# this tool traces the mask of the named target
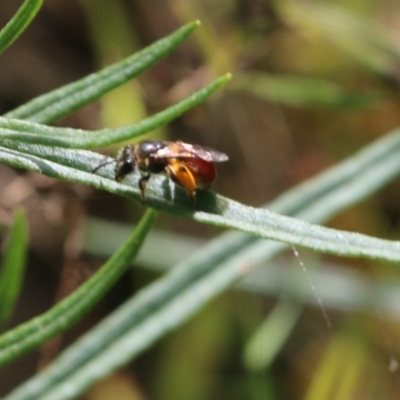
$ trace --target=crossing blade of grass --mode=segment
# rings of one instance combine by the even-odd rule
[[[304,300],[294,300],[291,294],[298,285],[300,269],[293,267],[291,272],[283,287],[278,303],[268,315],[257,329],[251,336],[243,352],[243,361],[246,368],[254,372],[259,372],[268,368],[275,358],[286,341],[300,317]]]
[[[4,351],[0,350],[3,356],[2,363],[5,363],[23,355],[28,351],[38,346],[50,338],[66,330],[81,318],[89,310],[94,306],[124,272],[128,269],[139,250],[155,218],[155,212],[152,210],[148,210],[130,236],[96,274],[83,284],[74,292],[69,296],[57,304],[47,312],[35,318],[0,336],[0,349],[7,348]]]
[[[105,68],[84,78],[53,91],[38,97],[33,100],[6,114],[3,116],[8,118],[23,119],[40,123],[49,123],[54,121],[91,102],[100,97],[105,93],[117,87],[143,72],[155,64],[170,53],[178,46],[200,25],[199,20],[186,25],[169,35],[128,58]]]
[[[30,23],[42,6],[43,0],[25,0],[22,5],[14,16],[6,25],[0,32],[0,54],[13,43],[24,31]]]
[[[387,314],[396,319],[400,316],[400,291],[396,289],[400,285],[400,280],[392,280],[387,283],[363,275],[361,271],[355,274],[343,267],[340,262],[329,262],[325,260],[318,261],[319,269],[313,273],[311,279],[318,290],[318,297],[310,294],[309,279],[305,280],[303,275],[289,291],[290,295],[297,301],[302,301],[313,307],[318,307],[322,303],[327,310],[352,312],[361,311],[369,311],[373,308],[379,308],[380,312]],[[208,241],[183,233],[179,234],[154,228],[149,234],[143,247],[135,261],[142,268],[158,274],[164,273],[172,268],[182,260],[186,259],[204,247]],[[82,223],[82,251],[99,258],[109,258],[117,248],[128,236],[132,229],[131,223],[118,222],[96,218],[88,217]],[[260,267],[233,286],[235,291],[249,293],[256,295],[274,297],[281,295],[282,289],[282,282],[286,281],[288,273],[287,260],[284,256],[271,261],[267,253],[264,261],[260,262]],[[253,241],[263,247],[267,244],[261,239]],[[308,256],[306,262],[308,274],[311,270]],[[220,241],[225,234],[221,234],[215,241]],[[158,253],[153,251],[155,247],[159,249]],[[244,246],[242,252],[246,251]]]
[[[21,210],[17,210],[14,215],[14,219],[9,236],[7,246],[4,254],[0,277],[0,331],[3,331],[13,311],[19,295],[23,280],[26,264],[27,245],[28,237],[26,221],[24,214]]]
[[[130,342],[130,348],[124,348],[124,358],[129,351],[131,358],[145,349],[158,337],[165,335],[170,329],[181,324],[198,309],[250,271],[285,248],[285,244],[248,239],[247,235],[230,232],[213,241],[184,261],[163,278],[140,293],[60,356],[48,370],[32,379],[8,396],[5,400],[15,400],[43,398],[44,394],[54,390],[53,394],[58,392],[57,382],[66,379],[76,373],[69,386],[76,393],[83,391],[85,387],[99,377],[100,371],[95,368],[102,356],[102,351],[131,330],[130,334],[134,335],[134,329],[138,326],[137,341]],[[339,211],[371,194],[400,173],[400,166],[398,148],[400,141],[399,131],[395,132],[377,141],[347,160],[283,195],[272,205],[275,210],[317,222],[325,220]],[[166,318],[159,326],[158,336],[150,336],[144,327],[149,326],[156,310],[165,311]],[[170,303],[175,299],[177,304],[187,304],[186,314],[180,313],[177,319],[172,321]],[[327,197],[334,196],[336,192],[345,200],[338,202],[331,202],[325,207]],[[105,373],[110,364],[105,364],[100,373]],[[78,386],[75,377],[82,386]]]
[[[216,79],[201,89],[195,92],[183,100],[152,116],[137,123],[113,129],[105,129],[94,131],[87,131],[79,129],[52,127],[36,123],[20,120],[0,117],[0,138],[4,140],[8,139],[14,141],[19,141],[31,144],[41,144],[49,146],[55,146],[67,148],[79,148],[84,149],[106,146],[121,141],[131,139],[155,129],[162,125],[166,124],[190,109],[202,103],[212,94],[223,85],[227,83],[231,78],[231,74],[227,74]]]
[[[267,369],[274,359],[291,333],[301,314],[301,307],[294,303],[293,304],[287,303],[283,304],[279,303],[270,313],[262,324],[252,336],[245,349],[244,356],[244,362],[247,368],[254,372],[259,372]]]
[[[362,257],[378,259],[394,262],[400,261],[400,242],[389,241],[370,237],[356,233],[344,232],[326,228],[274,213],[266,209],[260,209],[249,207],[229,199],[218,196],[211,192],[199,192],[196,201],[196,207],[188,200],[183,190],[175,186],[171,186],[171,182],[158,175],[153,181],[160,183],[155,189],[157,196],[149,191],[146,203],[150,207],[201,222],[223,227],[233,228],[266,239],[281,241],[296,246],[309,248],[319,252],[323,252],[351,257]],[[133,186],[126,184],[119,184],[111,178],[104,178],[31,155],[24,155],[12,150],[0,155],[3,161],[22,165],[50,176],[70,181],[90,184],[108,191],[138,200],[140,196],[136,182]],[[62,157],[62,149],[52,149],[54,158],[58,151]],[[377,168],[378,173],[377,180],[383,171]],[[85,157],[86,153],[81,151],[79,154]],[[138,174],[133,179],[137,182]],[[89,152],[86,158],[91,157]]]
[[[218,196],[211,192],[199,193],[195,208],[179,187],[171,188],[171,182],[161,177],[157,177],[160,184],[158,196],[151,195],[147,197],[146,204],[155,209],[197,221],[223,227],[233,228],[266,239],[281,241],[296,246],[309,248],[316,251],[351,257],[361,257],[384,260],[390,262],[400,262],[400,242],[379,239],[356,233],[339,231],[312,224],[296,219],[277,214],[266,209],[259,209],[247,206],[226,198]],[[32,170],[37,171],[52,177],[75,182],[90,184],[96,187],[140,201],[140,195],[136,185],[119,184],[112,179],[103,178],[90,173],[84,172],[33,156],[24,155],[11,150],[7,152],[3,150],[0,160],[16,165],[22,165]],[[178,193],[175,197],[175,189]],[[165,192],[169,193],[168,197]]]

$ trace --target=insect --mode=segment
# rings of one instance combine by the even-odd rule
[[[187,194],[192,201],[195,201],[196,189],[208,189],[216,177],[216,171],[214,162],[223,162],[229,160],[227,155],[214,149],[178,141],[145,140],[133,145],[127,145],[119,151],[115,160],[106,162],[101,164],[92,171],[93,173],[103,166],[116,161],[115,172],[115,181],[120,182],[128,175],[138,168],[141,175],[139,182],[139,188],[141,193],[143,203],[145,198],[146,185],[150,178],[151,174],[165,173],[173,181],[185,189]]]

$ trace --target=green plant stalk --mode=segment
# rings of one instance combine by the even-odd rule
[[[0,32],[0,54],[13,43],[25,30],[42,6],[43,0],[25,0],[22,6],[18,10],[14,16],[6,25]]]
[[[105,93],[117,87],[143,72],[159,61],[170,53],[178,46],[200,25],[199,21],[195,21],[182,27],[168,36],[158,41],[137,53],[119,62],[105,68],[82,79],[40,96],[3,116],[7,118],[23,119],[34,122],[48,124],[95,100]]]
[[[256,332],[252,336],[245,349],[244,356],[244,362],[248,370],[255,372],[265,371],[269,366],[292,332],[295,325],[298,321],[301,314],[302,308],[295,303],[285,302],[281,302],[271,311],[262,324],[258,327]]]
[[[181,115],[185,112],[203,102],[213,93],[219,88],[231,79],[231,75],[227,74],[216,79],[206,86],[174,105],[140,122],[115,129],[105,129],[94,131],[87,131],[79,129],[51,127],[31,122],[0,117],[0,138],[3,140],[9,139],[15,141],[19,141],[31,144],[38,144],[68,148],[75,148],[86,149],[98,147],[103,147],[121,141],[128,140],[153,130],[162,125],[167,123]]]
[[[28,238],[26,220],[23,211],[17,210],[14,215],[14,220],[9,237],[9,241],[6,248],[2,264],[2,271],[0,277],[0,331],[3,331],[12,313],[19,295],[21,288],[25,271],[26,263],[27,246]]]
[[[393,262],[400,262],[400,242],[372,238],[358,233],[345,232],[314,225],[293,218],[282,216],[265,209],[258,209],[246,206],[232,200],[218,196],[210,192],[199,193],[195,208],[183,193],[178,191],[177,195],[173,194],[173,187],[166,188],[164,183],[171,184],[158,176],[156,181],[163,182],[157,186],[158,197],[148,193],[146,204],[156,209],[221,227],[227,227],[237,229],[260,237],[284,242],[296,246],[309,248],[316,251],[351,257],[362,257]],[[138,189],[126,184],[120,184],[111,179],[103,178],[87,172],[74,173],[74,169],[62,166],[53,162],[39,159],[31,155],[26,158],[19,158],[13,151],[9,151],[5,158],[6,152],[0,153],[0,159],[13,164],[16,158],[28,168],[50,176],[70,181],[84,183],[135,199],[140,200],[140,195]],[[165,192],[170,192],[171,199],[165,199]],[[31,168],[34,164],[38,168]]]
[[[245,366],[249,371],[256,372],[266,371],[276,357],[291,333],[295,325],[299,319],[303,310],[304,298],[302,297],[295,299],[292,295],[296,290],[300,278],[298,274],[304,274],[304,271],[299,266],[300,259],[296,249],[295,251],[296,257],[290,274],[287,278],[279,296],[279,302],[266,317],[248,341],[243,352],[243,361]],[[307,268],[308,274],[310,273],[309,267]],[[312,276],[314,271],[311,271]],[[258,252],[257,246],[255,246]]]
[[[0,348],[8,347],[7,355],[9,361],[24,354],[31,349],[41,344],[50,338],[67,329],[80,319],[90,309],[98,302],[115,282],[129,267],[132,261],[140,249],[143,242],[147,234],[151,227],[156,215],[153,210],[148,210],[130,236],[108,261],[104,265],[96,274],[83,284],[69,296],[57,304],[47,312],[8,332],[0,337]],[[10,347],[10,343],[19,344]]]

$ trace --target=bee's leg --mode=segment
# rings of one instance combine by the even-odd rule
[[[196,183],[193,174],[189,168],[183,163],[179,162],[169,164],[166,168],[166,171],[168,175],[173,181],[179,185],[184,188],[188,196],[192,202],[195,202],[195,195]]]
[[[115,160],[108,161],[108,157],[104,157],[104,160],[100,163],[93,169],[92,168],[91,173],[95,173],[96,172],[101,168],[109,164],[114,163],[115,163]]]
[[[147,183],[148,182],[150,178],[150,174],[146,173],[144,174],[142,174],[138,184],[141,192],[142,204],[146,203],[145,202],[145,194]]]

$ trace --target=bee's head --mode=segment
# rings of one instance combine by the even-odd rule
[[[112,163],[116,163],[114,171],[115,171],[115,180],[120,183],[125,177],[127,175],[133,172],[135,168],[135,162],[134,157],[132,153],[132,146],[128,145],[121,149],[118,153],[115,159],[110,161],[108,160],[99,164],[99,165],[91,171],[94,173],[103,167],[107,165]]]
[[[132,145],[127,145],[119,151],[116,158],[115,175],[115,180],[120,183],[125,177],[127,175],[133,172],[135,168],[135,161],[132,152]]]

